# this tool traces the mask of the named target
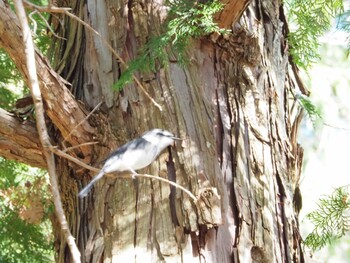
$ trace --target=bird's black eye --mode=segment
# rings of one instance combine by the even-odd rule
[[[155,135],[159,136],[166,137],[172,137],[172,136],[162,131],[163,132],[159,132]]]

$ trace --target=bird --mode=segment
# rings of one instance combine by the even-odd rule
[[[170,132],[162,129],[157,128],[146,132],[140,137],[134,139],[124,144],[113,152],[107,157],[101,170],[78,194],[79,198],[83,198],[87,196],[94,184],[99,180],[107,173],[129,171],[134,175],[137,175],[136,171],[146,167],[154,161],[164,149],[173,144],[175,140],[183,140],[176,137]]]

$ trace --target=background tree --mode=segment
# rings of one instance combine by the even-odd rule
[[[55,160],[62,201],[70,227],[82,254],[82,262],[133,260],[137,261],[230,262],[277,262],[304,261],[298,231],[297,210],[301,208],[298,187],[303,152],[295,141],[301,114],[293,104],[296,90],[306,94],[288,52],[287,26],[281,1],[224,1],[225,7],[214,16],[220,28],[232,29],[232,34],[223,34],[212,25],[202,23],[206,8],[213,7],[210,3],[171,1],[167,2],[141,1],[96,1],[57,2],[57,6],[72,7],[71,13],[64,9],[48,8],[40,9],[28,4],[31,9],[55,12],[51,19],[54,30],[61,38],[53,38],[52,49],[48,53],[52,66],[40,53],[36,52],[36,63],[41,92],[44,100],[51,143],[84,163],[97,167],[104,157],[119,145],[154,127],[165,128],[186,139],[163,155],[145,171],[169,179],[189,189],[199,199],[196,203],[183,192],[159,181],[120,175],[102,180],[86,200],[78,200],[77,193],[94,175],[87,169],[58,155]],[[0,154],[6,158],[19,160],[34,166],[47,167],[34,123],[21,121],[2,109],[0,132],[2,138]],[[26,82],[29,83],[23,44],[17,18],[10,8],[0,1],[0,44],[13,60]],[[53,219],[57,262],[70,262],[70,255],[59,224]],[[127,72],[134,75],[134,82],[130,82],[121,90],[112,90]],[[156,46],[149,44],[155,39],[160,43]],[[163,44],[159,36],[169,37]],[[135,59],[128,68],[125,62]],[[98,106],[98,111],[87,115]],[[112,47],[113,52],[106,46],[106,42]],[[143,61],[137,60],[142,55]]]

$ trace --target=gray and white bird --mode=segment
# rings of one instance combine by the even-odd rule
[[[173,144],[174,140],[183,140],[176,137],[168,131],[160,129],[154,129],[144,133],[141,137],[140,137],[128,142],[109,155],[106,160],[100,172],[79,192],[78,196],[82,198],[86,196],[97,181],[102,178],[104,174],[118,171],[120,172],[125,171],[129,171],[133,174],[137,174],[136,170],[144,168],[151,164],[165,148]]]

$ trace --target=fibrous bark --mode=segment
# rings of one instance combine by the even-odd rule
[[[301,165],[302,150],[296,143],[296,133],[300,118],[293,119],[294,113],[290,112],[289,94],[297,87],[290,65],[282,5],[277,1],[253,1],[243,14],[248,1],[226,1],[225,11],[217,16],[218,23],[232,28],[232,34],[224,36],[207,36],[192,41],[187,50],[189,64],[181,65],[173,58],[167,68],[161,68],[155,72],[137,74],[146,90],[162,107],[162,112],[132,83],[119,92],[112,92],[109,85],[117,81],[123,68],[117,60],[111,57],[98,36],[87,30],[78,36],[86,37],[86,41],[77,41],[81,48],[69,46],[82,53],[74,56],[84,58],[82,67],[85,71],[77,77],[85,84],[75,89],[82,89],[76,94],[84,94],[83,102],[93,108],[99,101],[106,101],[103,111],[93,116],[92,121],[96,126],[95,139],[100,142],[94,149],[95,156],[90,163],[96,166],[113,149],[149,129],[158,127],[165,128],[186,139],[160,156],[150,167],[142,171],[170,179],[187,188],[200,199],[198,203],[193,202],[181,191],[161,182],[145,179],[134,180],[115,177],[107,177],[96,185],[90,196],[80,202],[74,195],[90,178],[88,173],[80,173],[75,169],[71,169],[64,160],[59,160],[61,188],[71,224],[85,262],[115,261],[154,262],[158,261],[175,262],[297,262],[302,261],[296,214],[293,210],[294,191],[298,186]],[[151,35],[159,33],[166,11],[162,3],[147,0],[129,1],[105,1],[100,9],[97,1],[86,0],[76,11],[103,35],[126,61],[138,55],[138,51]],[[67,260],[64,249],[65,244],[57,234],[56,239],[59,263]],[[66,38],[73,35],[66,27],[64,31]],[[88,140],[83,135],[78,143]],[[89,128],[82,128],[85,133]],[[61,100],[65,105],[67,100]]]
[[[23,121],[11,114],[0,108],[0,155],[6,158],[19,161],[30,165],[35,167],[46,168],[46,163],[43,157],[42,150],[35,124],[29,121]]]
[[[42,95],[45,101],[47,115],[58,129],[67,142],[74,146],[86,142],[91,141],[94,130],[87,121],[78,126],[79,122],[83,120],[86,115],[80,105],[73,97],[66,85],[70,85],[52,69],[47,60],[36,51],[36,64]],[[14,62],[21,73],[26,83],[29,83],[26,64],[23,41],[17,18],[10,8],[5,5],[3,1],[0,1],[0,47],[4,48]],[[84,156],[88,162],[91,157],[91,147],[80,147],[80,156]]]

